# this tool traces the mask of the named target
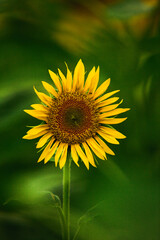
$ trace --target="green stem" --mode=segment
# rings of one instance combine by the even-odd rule
[[[57,210],[59,214],[60,218],[61,227],[62,231],[62,238],[65,239],[66,239],[67,232],[66,228],[66,224],[63,211],[61,207],[57,207]]]
[[[65,165],[63,169],[63,211],[65,219],[66,225],[65,233],[64,236],[64,240],[69,240],[70,238],[70,173],[71,165],[71,161],[70,156],[69,159],[68,157]]]
[[[78,226],[77,230],[73,238],[73,240],[76,240],[78,236],[80,230],[80,226]]]

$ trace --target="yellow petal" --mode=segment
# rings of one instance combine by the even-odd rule
[[[99,73],[100,69],[99,71],[99,65],[92,80],[91,85],[89,91],[90,93],[94,94],[95,91],[97,87],[99,80]]]
[[[108,147],[104,141],[97,136],[95,138],[98,143],[102,146],[105,152],[111,155],[115,155],[115,153]]]
[[[89,162],[92,166],[96,167],[93,157],[93,156],[88,146],[84,141],[82,144],[84,148],[87,158]]]
[[[92,138],[88,139],[86,141],[89,145],[90,146],[91,146],[99,152],[100,152],[101,155],[105,157],[106,157],[106,155],[104,151],[100,145]]]
[[[104,131],[104,133],[111,135],[116,138],[118,139],[122,139],[126,138],[126,136],[114,129],[107,127],[103,127],[99,128],[103,131]]]
[[[46,124],[42,124],[44,125],[39,125],[34,127],[27,131],[27,134],[30,135],[34,135],[39,133],[44,130],[47,130],[48,129],[48,125]]]
[[[97,157],[103,160],[105,160],[105,157],[107,160],[106,156],[104,157],[98,150],[97,152],[97,149],[93,147],[90,143],[87,142],[87,143],[91,149]]]
[[[51,158],[54,154],[59,144],[59,141],[56,141],[50,149],[51,150],[47,152],[49,153],[47,154],[44,160],[44,163],[47,163]]]
[[[112,116],[120,114],[130,110],[129,108],[124,108],[126,109],[122,108],[120,108],[113,110],[102,114],[101,113],[100,118],[103,118]]]
[[[47,141],[53,134],[52,133],[48,133],[46,134],[42,137],[40,139],[37,144],[36,148],[40,148],[44,146],[44,145]]]
[[[33,104],[30,106],[36,110],[45,111],[43,112],[48,112],[48,108],[45,106],[41,104]]]
[[[54,138],[50,140],[50,141],[43,151],[39,158],[37,162],[39,162],[43,160],[46,156],[50,150],[50,148],[53,143],[55,139]]]
[[[64,147],[64,149],[61,157],[60,160],[59,165],[61,170],[63,168],[66,162],[67,157],[67,153],[68,145],[67,143]]]
[[[108,99],[104,101],[97,104],[97,107],[101,107],[111,104],[115,102],[119,99],[118,97],[115,97]]]
[[[64,143],[60,143],[60,144],[57,150],[55,157],[55,165],[57,168],[58,161],[63,151],[65,143],[64,145]]]
[[[86,90],[90,89],[93,78],[95,75],[95,67],[93,67],[91,71],[90,71],[86,80],[85,85],[83,91],[88,91]]]
[[[75,68],[74,74],[73,77],[73,90],[76,90],[76,88],[81,89],[83,88],[84,82],[84,78],[85,72],[84,65],[81,59],[80,59]]]
[[[67,81],[64,75],[59,68],[58,71],[62,81],[63,90],[66,90],[66,83]]]
[[[114,91],[113,91],[103,95],[103,96],[95,100],[95,103],[98,103],[103,101],[116,93],[120,91],[121,90],[116,90]]]
[[[34,90],[37,95],[41,101],[47,105],[47,106],[51,106],[52,102],[52,98],[41,92],[38,92],[34,86]]]
[[[108,79],[103,83],[101,84],[99,88],[98,88],[93,96],[93,99],[95,99],[104,93],[108,88],[110,84],[110,78]]]
[[[75,145],[71,145],[71,155],[73,160],[76,164],[79,168],[78,160],[78,156],[75,148]]]
[[[100,112],[107,112],[112,110],[118,107],[123,101],[122,99],[121,102],[117,104],[113,104],[105,107],[102,107],[100,110]]]
[[[60,94],[62,92],[62,88],[60,83],[59,78],[55,73],[50,70],[49,71],[50,76],[53,81],[59,92]]]
[[[96,132],[100,135],[102,136],[100,137],[102,137],[108,142],[114,144],[119,144],[119,142],[113,137],[107,134],[100,130]]]
[[[74,145],[77,152],[79,156],[85,165],[88,170],[89,168],[89,162],[86,156],[79,145],[80,144],[76,144]]]
[[[69,69],[66,63],[67,71],[67,75],[66,79],[67,77],[66,88],[67,91],[71,91],[72,87],[72,74]]]
[[[44,81],[42,81],[43,86],[48,92],[49,93],[50,93],[55,97],[57,98],[58,97],[58,93],[56,91],[53,86],[52,86],[46,82]]]
[[[105,119],[100,119],[99,122],[103,124],[117,124],[121,123],[127,119],[128,118],[107,118],[109,119],[105,118],[107,119],[103,118]]]
[[[23,135],[23,139],[28,139],[28,140],[37,138],[47,133],[48,131],[49,130],[44,130],[40,132],[40,133],[32,135],[30,133],[28,136],[28,134],[24,136]]]
[[[44,112],[36,110],[24,110],[24,112],[28,113],[30,116],[31,114],[31,116],[44,121],[47,121],[47,114]]]

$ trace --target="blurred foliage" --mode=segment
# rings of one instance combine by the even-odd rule
[[[126,240],[158,240],[160,236],[160,186],[159,182],[160,158],[159,136],[160,100],[159,90],[160,70],[160,4],[158,0],[95,0],[91,1],[77,0],[44,0],[0,0],[0,66],[1,76],[0,99],[0,125],[1,145],[0,177],[1,187],[0,210],[0,235],[2,240],[61,239],[61,231],[58,213],[53,200],[48,192],[51,192],[61,197],[61,186],[62,172],[51,162],[46,165],[36,163],[38,156],[33,141],[23,141],[22,137],[26,131],[26,126],[36,125],[38,121],[26,115],[23,110],[33,103],[38,101],[34,94],[32,86],[42,89],[40,81],[45,80],[50,81],[47,69],[51,69],[56,72],[58,67],[66,72],[64,62],[68,63],[70,69],[73,69],[80,57],[84,61],[87,72],[94,65],[101,67],[100,79],[101,84],[108,77],[112,78],[110,90],[121,89],[120,97],[124,99],[123,107],[131,107],[131,111],[127,114],[128,120],[116,128],[128,136],[126,140],[122,141],[120,146],[111,146],[116,153],[116,157],[109,157],[108,161],[99,161],[97,169],[86,170],[82,163],[80,167],[72,165],[71,212],[71,219],[72,237],[76,233],[78,220],[81,224],[76,239],[89,240]]]

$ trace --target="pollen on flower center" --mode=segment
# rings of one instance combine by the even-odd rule
[[[60,112],[58,113],[62,115],[61,120],[61,127],[64,128],[62,127],[66,128],[66,132],[68,130],[70,132],[75,131],[79,131],[85,124],[85,120],[87,120],[87,116],[86,118],[85,113],[81,108],[77,106],[77,108],[72,106],[72,103],[71,106],[65,106],[65,108],[63,112],[58,111]]]
[[[51,130],[53,134],[56,139],[62,142],[69,143],[69,144],[80,143],[91,137],[95,135],[97,130],[99,126],[98,117],[99,113],[92,102],[87,95],[77,92],[71,93],[62,93],[58,98],[54,100],[49,112],[48,123]]]

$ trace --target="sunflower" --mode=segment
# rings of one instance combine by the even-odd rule
[[[116,108],[123,102],[115,103],[119,98],[117,97],[111,97],[120,90],[105,93],[109,86],[110,82],[110,78],[105,81],[98,87],[99,77],[99,66],[96,70],[94,66],[85,80],[85,68],[83,63],[80,59],[75,68],[73,76],[68,67],[66,76],[58,69],[59,76],[49,70],[50,76],[54,83],[54,87],[46,82],[42,81],[43,86],[48,91],[49,95],[39,92],[34,88],[35,92],[41,101],[41,104],[31,104],[32,110],[23,110],[28,114],[38,119],[43,121],[41,125],[35,126],[29,130],[23,138],[26,139],[33,139],[41,137],[37,143],[36,147],[43,150],[37,162],[44,160],[46,164],[54,155],[56,167],[59,161],[59,166],[61,169],[65,165],[67,158],[67,153],[71,151],[71,156],[74,162],[79,166],[78,160],[80,158],[89,170],[89,164],[95,167],[94,155],[103,160],[107,159],[106,154],[115,155],[113,151],[108,146],[106,142],[113,144],[119,144],[118,139],[122,139],[126,137],[123,134],[114,129],[111,125],[120,123],[126,120],[126,118],[117,118],[114,116],[129,110],[129,108]]]

